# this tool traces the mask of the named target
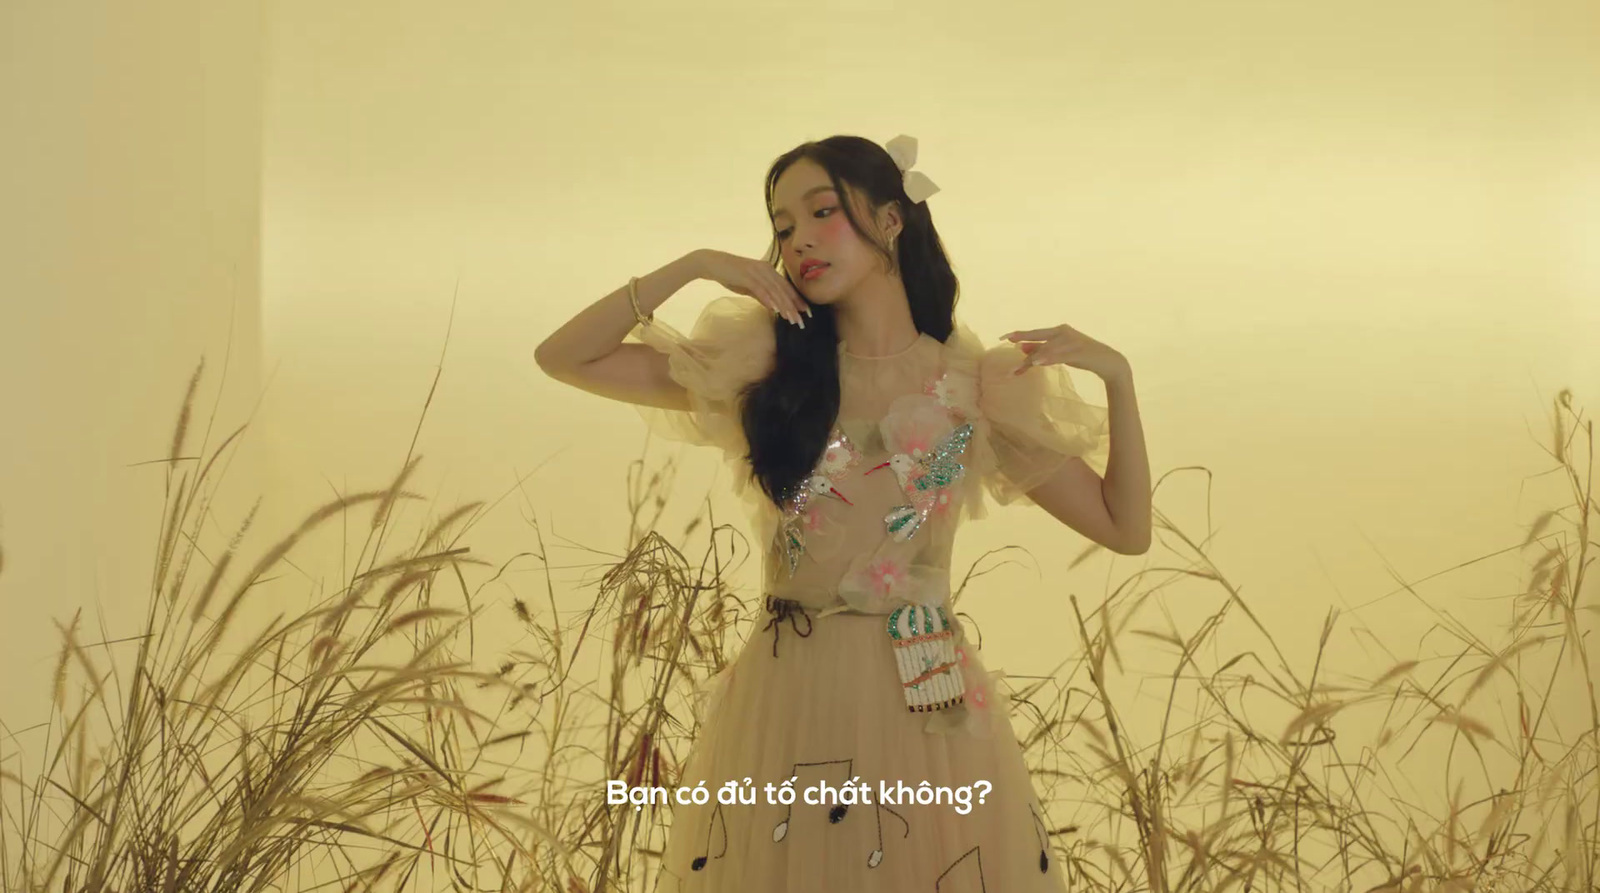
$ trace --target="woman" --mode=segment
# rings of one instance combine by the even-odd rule
[[[541,344],[535,356],[547,374],[584,390],[634,404],[654,431],[723,450],[765,553],[765,625],[705,692],[701,731],[679,777],[683,785],[748,781],[755,794],[742,803],[675,804],[659,888],[671,891],[1060,891],[1066,889],[1022,755],[989,673],[950,606],[950,552],[960,521],[985,517],[985,495],[1001,503],[1032,502],[1080,533],[1120,554],[1142,554],[1150,540],[1150,481],[1128,363],[1120,354],[1065,325],[1010,333],[1008,343],[986,348],[953,315],[959,287],[924,200],[937,188],[913,166],[916,141],[903,135],[884,146],[850,135],[802,144],[774,161],[765,183],[774,241],[764,261],[700,249],[633,281],[582,311]],[[708,303],[688,337],[653,318],[653,311],[688,282],[708,278],[735,292]],[[1078,397],[1063,366],[1082,368],[1105,379],[1109,408],[1094,407]]]

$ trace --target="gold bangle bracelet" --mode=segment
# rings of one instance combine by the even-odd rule
[[[630,302],[636,319],[641,326],[648,326],[653,320],[653,313],[646,315],[642,313],[638,302],[636,290],[636,285],[638,276],[630,277],[628,286]]]

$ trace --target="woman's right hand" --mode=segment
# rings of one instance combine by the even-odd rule
[[[733,292],[753,298],[774,312],[782,315],[792,323],[805,328],[800,314],[811,315],[809,305],[793,286],[771,266],[762,260],[743,257],[712,249],[701,249],[699,253],[699,277],[717,282]]]

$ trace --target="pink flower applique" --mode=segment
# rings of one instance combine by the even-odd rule
[[[886,450],[891,454],[902,453],[919,457],[928,453],[951,427],[948,412],[934,400],[919,394],[905,394],[893,400],[879,424],[880,432]]]
[[[987,688],[973,678],[966,692],[964,700],[973,707],[979,709],[987,709],[989,697]]]
[[[806,511],[803,517],[803,522],[805,529],[809,532],[816,532],[822,525],[821,511],[815,509],[811,509]]]
[[[958,646],[956,649],[956,657],[959,665],[963,667],[967,666],[969,661],[968,657],[968,653],[965,646]]]
[[[945,514],[953,503],[953,498],[949,486],[938,490],[934,498],[931,513],[936,515]]]
[[[870,564],[866,570],[866,577],[875,595],[886,597],[896,591],[906,582],[908,575],[902,564],[892,558],[882,558]]]

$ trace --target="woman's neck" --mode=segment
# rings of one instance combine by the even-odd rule
[[[850,354],[865,357],[893,355],[906,349],[919,335],[911,315],[903,283],[898,277],[873,277],[854,294],[836,304],[834,308],[838,336]]]

